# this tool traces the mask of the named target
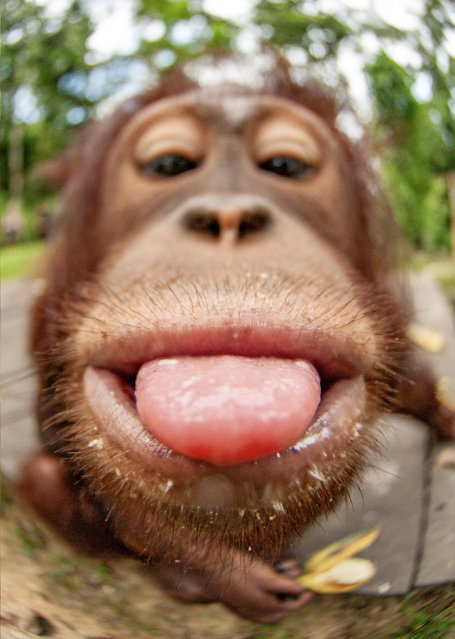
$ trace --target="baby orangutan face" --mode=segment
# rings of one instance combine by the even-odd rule
[[[79,285],[82,302],[73,316],[68,371],[75,412],[68,439],[84,450],[79,467],[89,481],[109,486],[109,503],[123,501],[125,492],[141,504],[141,514],[151,511],[194,532],[220,535],[230,544],[262,554],[264,531],[266,552],[283,534],[300,529],[314,511],[345,489],[365,445],[363,431],[367,432],[378,398],[371,393],[381,378],[384,313],[369,314],[361,304],[371,305],[369,283],[363,282],[347,259],[356,255],[356,205],[344,154],[326,125],[309,111],[279,98],[226,95],[222,100],[210,93],[196,92],[182,98],[171,98],[142,110],[124,129],[108,154],[95,233],[103,247],[114,247],[97,265],[96,277]]]
[[[150,561],[171,593],[187,600],[221,600],[242,615],[260,621],[276,621],[308,599],[300,584],[271,568],[288,540],[345,495],[371,444],[370,430],[379,411],[389,404],[396,385],[395,374],[407,356],[402,315],[386,284],[387,265],[378,259],[382,249],[368,187],[358,173],[354,151],[330,121],[300,102],[227,86],[220,90],[195,88],[122,112],[122,123],[102,126],[86,144],[79,166],[68,183],[63,218],[49,270],[48,289],[36,307],[35,344],[42,380],[40,407],[43,438],[51,454],[65,458],[65,481],[99,514],[100,526],[131,550]]]

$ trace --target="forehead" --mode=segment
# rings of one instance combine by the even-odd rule
[[[271,95],[251,93],[229,87],[221,87],[210,89],[197,89],[181,95],[165,98],[151,104],[140,111],[129,123],[126,128],[128,133],[139,133],[154,124],[166,120],[177,122],[178,118],[193,119],[201,124],[208,123],[221,131],[239,133],[252,122],[264,120],[271,116],[282,120],[294,125],[310,126],[315,133],[328,134],[328,127],[320,117],[305,107],[290,100]]]

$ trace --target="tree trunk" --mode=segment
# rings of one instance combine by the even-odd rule
[[[23,128],[21,124],[13,121],[12,120],[9,137],[8,167],[9,181],[9,197],[5,212],[5,216],[2,222],[2,227],[5,235],[6,243],[13,243],[21,239],[25,225],[21,211],[22,207],[23,189],[24,180],[23,173]]]
[[[451,255],[455,260],[455,170],[446,173],[446,178],[448,187],[450,208],[451,212],[451,219],[450,223],[451,233]]]

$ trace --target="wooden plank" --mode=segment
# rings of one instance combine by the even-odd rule
[[[2,284],[1,299],[1,327],[2,347],[1,370],[2,377],[1,434],[2,457],[1,467],[6,476],[13,479],[26,457],[39,446],[34,411],[36,391],[36,381],[31,360],[27,352],[28,316],[33,297],[34,287],[30,281],[14,281]]]
[[[426,585],[455,580],[455,469],[449,466],[441,467],[434,463],[445,444],[438,444],[431,458],[431,444],[424,425],[408,417],[394,416],[391,420],[393,427],[390,433],[390,448],[384,460],[377,460],[378,471],[370,470],[361,486],[362,495],[357,490],[352,493],[353,508],[342,506],[325,521],[318,522],[297,545],[299,557],[303,557],[353,531],[379,524],[382,531],[378,540],[372,548],[362,553],[375,561],[378,567],[377,576],[359,592],[374,594],[402,594],[414,585]],[[453,312],[445,297],[430,275],[421,273],[411,277],[416,309],[415,320],[422,325],[439,331],[447,338],[443,351],[428,356],[439,376],[448,376],[448,387],[455,392],[455,333]]]
[[[1,338],[2,348],[1,367],[2,387],[3,391],[10,377],[17,377],[25,370],[31,368],[31,362],[28,352],[29,318],[30,309],[33,299],[33,292],[34,288],[32,282],[19,280],[11,282],[2,283],[1,290]]]
[[[384,437],[388,443],[384,458],[372,458],[370,467],[360,485],[360,489],[354,489],[351,494],[352,504],[343,504],[326,519],[322,519],[304,534],[303,539],[296,543],[297,556],[303,560],[320,548],[352,532],[379,525],[381,533],[374,545],[360,554],[375,561],[377,568],[377,575],[358,592],[370,594],[401,594],[409,591],[415,571],[415,560],[420,548],[420,529],[422,517],[423,469],[429,438],[427,431],[411,418],[397,415],[392,417],[384,428]]]
[[[2,426],[5,427],[17,420],[18,416],[22,417],[33,414],[34,410],[37,387],[37,383],[33,368],[30,366],[4,378],[2,385],[2,397],[1,412]]]
[[[416,585],[423,586],[433,584],[455,581],[455,444],[437,443],[432,458],[432,473],[429,506],[427,518],[427,529],[425,534],[421,561],[416,580]]]
[[[455,396],[455,316],[453,310],[441,289],[428,274],[423,273],[414,276],[412,280],[416,311],[416,321],[422,325],[429,327],[440,332],[445,337],[445,343],[441,351],[433,354],[426,353],[426,356],[431,363],[437,375],[446,378],[450,390]]]
[[[7,425],[3,425],[0,432],[1,438],[2,454],[1,467],[2,471],[8,479],[13,480],[17,477],[20,468],[27,457],[39,448],[36,421],[33,414],[28,414],[11,422]]]
[[[416,578],[416,585],[425,585],[455,581],[455,444],[439,442],[435,444],[430,463],[430,476],[428,489],[427,512],[424,524],[421,555]],[[417,320],[423,324],[439,331],[445,336],[445,346],[440,352],[429,356],[438,375],[445,378],[452,393],[455,394],[455,317],[446,298],[428,275],[422,274],[414,278],[415,301],[417,310]]]

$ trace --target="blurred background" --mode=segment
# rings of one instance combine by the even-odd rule
[[[294,66],[297,79],[310,71],[342,94],[347,92],[362,125],[349,118],[341,124],[354,139],[368,129],[375,162],[412,250],[412,265],[432,270],[455,306],[455,2],[446,0],[3,0],[2,30],[1,209],[3,426],[2,431],[2,470],[11,478],[26,456],[36,448],[34,417],[35,380],[26,347],[28,309],[34,295],[42,290],[38,270],[34,279],[21,279],[37,260],[57,209],[57,193],[36,178],[37,166],[56,156],[73,141],[89,119],[105,117],[122,100],[158,81],[175,64],[214,48],[241,52],[254,63],[264,41],[279,48]],[[2,584],[13,584],[11,601],[6,601],[5,623],[28,623],[26,636],[54,635],[50,618],[66,632],[73,625],[75,636],[170,637],[283,637],[433,639],[453,637],[453,585],[416,590],[401,598],[319,598],[280,627],[255,630],[218,607],[214,613],[165,601],[145,572],[139,574],[133,564],[114,568],[74,559],[46,541],[20,513],[18,523],[9,508],[3,539],[10,571]],[[404,444],[383,466],[372,466],[369,485],[378,517],[384,522],[385,534],[376,556],[399,584],[423,583],[431,585],[453,577],[453,460],[431,462],[445,452],[436,447],[432,458],[424,430],[400,425]],[[445,334],[447,345],[433,359],[443,382],[454,365],[453,321],[442,294],[424,279],[417,279],[419,321],[436,329],[438,341]],[[350,510],[333,520],[342,525]],[[364,492],[360,492],[359,512],[363,512]],[[391,588],[388,575],[380,587]]]
[[[16,275],[29,256],[38,252],[56,208],[56,195],[32,175],[41,161],[54,157],[71,142],[87,120],[104,116],[121,100],[151,84],[178,61],[191,58],[212,47],[242,52],[254,56],[263,41],[277,46],[298,69],[308,69],[330,85],[347,90],[363,125],[369,129],[378,167],[408,240],[417,251],[447,260],[455,255],[455,6],[451,0],[237,0],[28,0],[3,0],[3,48],[2,65],[3,90],[1,131],[2,245],[9,245],[5,252],[3,276]]]

